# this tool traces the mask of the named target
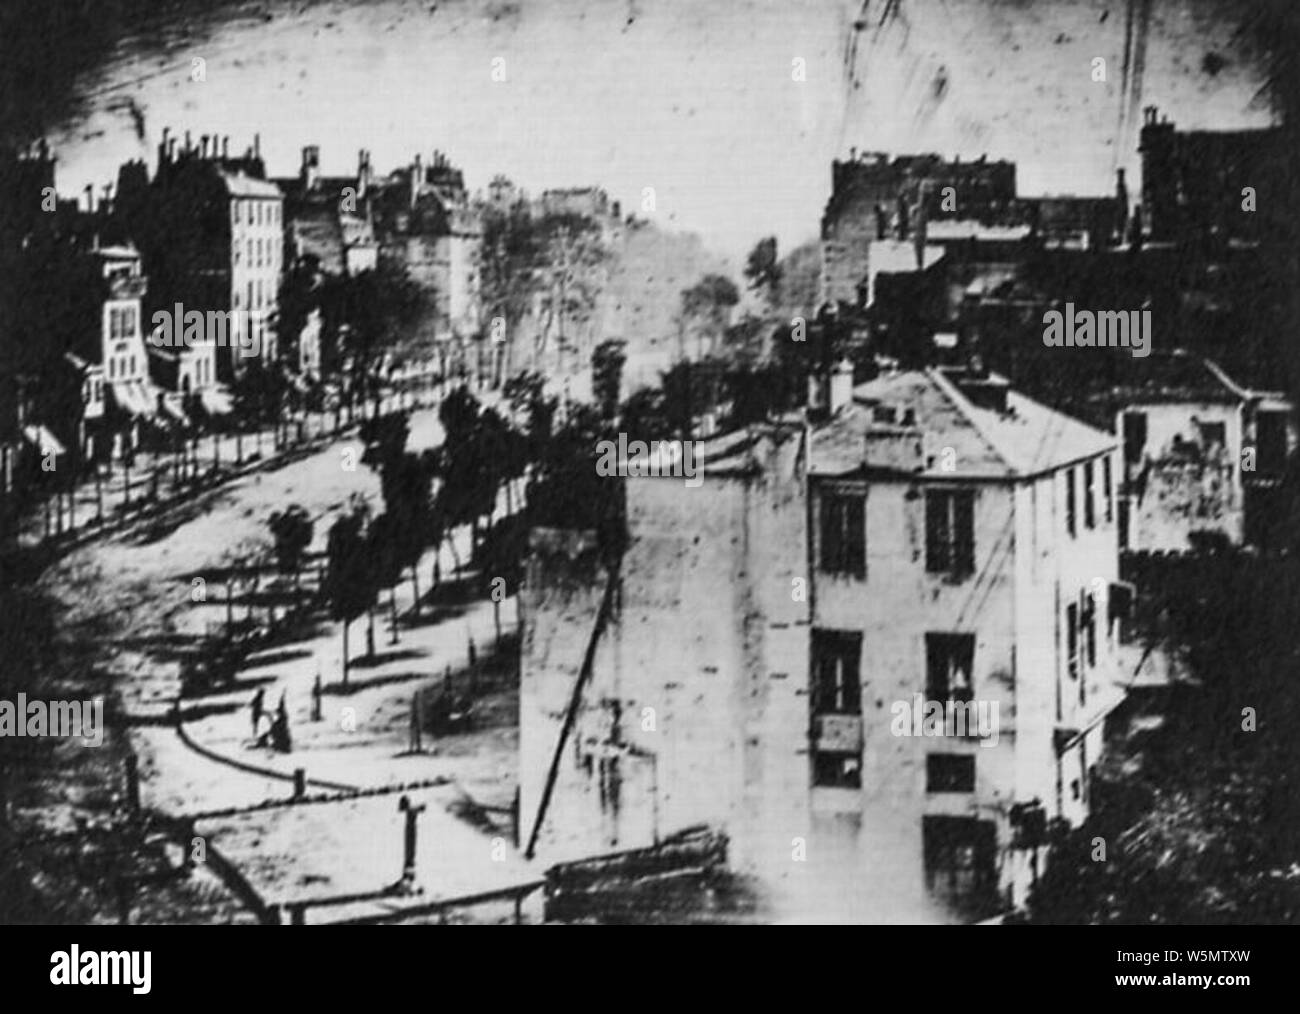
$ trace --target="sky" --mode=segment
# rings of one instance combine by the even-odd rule
[[[830,186],[830,162],[851,148],[1015,159],[1021,193],[1109,193],[1117,166],[1127,166],[1136,192],[1139,106],[1154,102],[1181,127],[1235,129],[1272,123],[1249,33],[1239,31],[1251,3],[1214,0],[867,0],[766,0],[378,0],[369,4],[318,0],[148,4],[116,0],[115,17],[105,20],[95,52],[58,83],[72,99],[47,128],[59,160],[58,189],[69,196],[112,180],[124,159],[152,158],[161,130],[230,135],[232,151],[242,151],[257,131],[271,175],[295,174],[303,145],[320,145],[323,173],[347,173],[363,146],[383,173],[439,148],[464,170],[472,190],[502,172],[528,189],[599,184],[627,210],[700,235],[717,251],[737,260],[763,235],[776,234],[783,249],[815,236]],[[1096,57],[1106,60],[1106,80],[1093,80]],[[195,59],[203,60],[203,80],[195,80]]]

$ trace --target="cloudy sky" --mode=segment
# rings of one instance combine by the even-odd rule
[[[94,41],[34,54],[22,82],[42,105],[41,73],[66,103],[51,104],[46,129],[60,156],[59,189],[68,194],[112,180],[123,159],[152,156],[161,129],[231,135],[231,148],[242,150],[257,130],[272,174],[293,174],[303,145],[320,144],[324,172],[344,172],[366,146],[380,172],[407,163],[416,151],[446,150],[476,188],[501,171],[529,189],[596,183],[637,211],[646,187],[654,188],[656,219],[693,232],[734,258],[762,235],[775,232],[785,246],[813,237],[829,190],[830,159],[857,148],[1015,158],[1022,192],[1108,193],[1117,164],[1134,170],[1139,106],[1154,102],[1182,127],[1240,127],[1272,122],[1246,20],[1251,4],[1210,0],[868,0],[760,0],[377,0],[371,3],[306,0],[245,3],[103,0],[72,24],[72,33],[94,26]],[[1106,60],[1106,81],[1092,80],[1095,57]],[[205,81],[193,81],[194,59],[204,60]],[[491,78],[495,60],[504,60],[505,82]]]

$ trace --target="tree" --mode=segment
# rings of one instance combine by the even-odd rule
[[[1300,597],[1300,565],[1294,555],[1268,556],[1226,547],[1210,555],[1151,559],[1130,573],[1141,590],[1136,624],[1150,637],[1176,645],[1194,681],[1172,685],[1162,708],[1162,725],[1143,737],[1138,747],[1118,742],[1091,782],[1092,807],[1087,821],[1077,831],[1060,830],[1051,843],[1046,871],[1030,895],[1031,919],[1041,923],[1211,924],[1292,923],[1300,919],[1300,800],[1295,793],[1293,772],[1300,766],[1300,745],[1290,731],[1300,719],[1300,700],[1294,690],[1296,640],[1293,605]],[[1097,858],[1097,839],[1105,845],[1104,861]]]
[[[366,535],[372,579],[377,589],[385,587],[390,588],[390,619],[394,644],[398,637],[398,615],[396,605],[396,585],[401,576],[402,566],[399,550],[399,543],[402,537],[401,527],[392,514],[385,512],[376,517],[370,525]]]
[[[731,309],[739,302],[740,294],[734,282],[722,275],[710,274],[703,277],[700,282],[682,292],[681,315],[685,328],[694,328],[701,338],[701,355],[706,354],[704,346],[707,341],[707,353],[712,353],[729,320]]]
[[[625,341],[612,339],[604,342],[597,346],[592,355],[593,393],[604,417],[611,420],[617,416],[623,367],[626,361]]]
[[[536,272],[541,320],[534,349],[534,368],[545,351],[552,336],[560,340],[562,350],[567,345],[579,346],[567,332],[567,324],[584,324],[590,319],[599,287],[599,273],[606,259],[598,225],[590,218],[573,214],[556,214],[543,217],[538,224],[541,238],[540,260]]]
[[[342,682],[346,687],[348,674],[348,628],[351,623],[372,605],[375,591],[372,581],[372,569],[367,558],[369,548],[364,533],[368,510],[363,501],[353,499],[347,512],[339,517],[330,528],[327,539],[327,566],[323,589],[330,608],[331,619],[342,622]]]
[[[744,274],[751,290],[765,290],[770,298],[779,284],[781,277],[781,270],[777,256],[777,241],[775,237],[767,237],[758,241],[748,256]]]
[[[387,514],[393,526],[391,539],[394,562],[398,572],[409,567],[412,581],[414,613],[418,618],[420,610],[418,566],[431,525],[432,500],[431,493],[431,470],[428,460],[416,454],[407,452],[394,457],[383,465],[381,473],[381,487]]]
[[[593,406],[579,404],[574,406],[564,423],[546,444],[528,486],[528,519],[531,526],[595,530],[608,560],[621,556],[626,541],[624,484],[622,478],[602,476],[597,469],[600,441],[616,439],[616,435]]]
[[[429,289],[414,282],[400,263],[382,259],[376,269],[349,276],[327,276],[321,290],[323,356],[326,352],[333,368],[346,371],[351,405],[356,397],[375,397],[377,414],[382,377],[380,366],[391,357],[417,356],[424,352],[421,326],[434,302]]]
[[[294,503],[283,511],[274,512],[268,520],[278,566],[282,572],[293,572],[295,592],[299,589],[300,571],[306,549],[311,543],[314,532],[314,523],[305,508]]]
[[[482,225],[480,291],[485,319],[489,321],[489,336],[497,326],[503,329],[501,340],[504,347],[503,375],[511,375],[517,333],[531,309],[537,282],[537,269],[541,259],[541,243],[527,202],[521,198],[504,205],[488,204],[481,208]],[[493,184],[510,186],[503,178]]]

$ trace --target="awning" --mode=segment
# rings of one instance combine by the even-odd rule
[[[152,417],[155,413],[153,399],[143,383],[138,381],[127,381],[125,382],[110,382],[109,387],[118,406],[131,415],[142,417]]]
[[[229,395],[225,392],[214,389],[202,389],[197,392],[201,403],[205,411],[212,415],[223,415],[230,414],[232,407]]]
[[[52,453],[57,457],[66,453],[66,449],[58,439],[43,425],[23,427],[23,435],[30,443],[38,448],[41,454]]]
[[[184,411],[180,406],[170,399],[165,398],[160,401],[164,416],[176,422],[184,425],[189,423],[188,417]]]

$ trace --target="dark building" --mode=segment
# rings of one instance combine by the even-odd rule
[[[1284,215],[1289,187],[1288,174],[1294,153],[1286,151],[1284,134],[1280,128],[1233,131],[1179,131],[1151,105],[1146,108],[1139,149],[1142,160],[1142,204],[1145,235],[1154,242],[1179,241],[1197,237],[1254,242],[1275,240],[1286,235]],[[1248,194],[1246,188],[1253,190],[1253,210],[1247,210]]]

